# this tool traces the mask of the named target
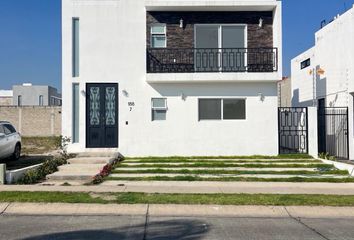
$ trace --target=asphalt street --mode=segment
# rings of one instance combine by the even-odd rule
[[[65,239],[75,240],[84,239],[92,239],[96,240],[111,239],[119,240],[124,239],[133,239],[141,240],[145,239],[164,240],[182,239],[195,240],[203,239],[214,240],[232,240],[236,239],[245,240],[255,239],[264,240],[318,240],[328,239],[345,240],[354,239],[354,219],[305,219],[283,218],[256,218],[248,217],[244,218],[226,217],[163,217],[131,216],[37,216],[8,215],[4,214],[0,216],[0,239],[8,240],[17,239],[37,240],[52,239],[58,240]]]

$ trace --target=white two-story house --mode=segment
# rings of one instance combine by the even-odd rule
[[[282,80],[282,33],[281,2],[274,0],[115,0],[62,0],[63,102],[63,135],[71,138],[72,142],[69,147],[69,152],[100,151],[118,151],[126,156],[167,156],[176,155],[185,156],[228,155],[278,155],[277,100],[277,81]]]

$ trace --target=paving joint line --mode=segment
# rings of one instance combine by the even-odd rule
[[[149,212],[150,204],[147,204],[147,208],[145,218],[144,232],[143,236],[143,240],[146,240],[148,231],[149,217]]]
[[[6,207],[5,207],[3,211],[0,212],[0,216],[2,216],[7,210],[10,205],[12,205],[12,203],[8,203]]]
[[[303,222],[302,222],[300,217],[298,218],[295,217],[291,215],[291,214],[288,210],[286,206],[284,206],[285,211],[286,211],[290,218],[301,224],[303,226],[313,232],[321,237],[326,240],[330,240],[332,239],[328,238],[314,228],[313,228],[309,226]]]
[[[220,192],[221,194],[225,194],[223,190],[222,191],[222,187],[218,186],[217,188]]]

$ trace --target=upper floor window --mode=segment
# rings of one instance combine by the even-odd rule
[[[166,29],[166,25],[164,24],[155,24],[151,26],[151,47],[154,48],[166,48],[167,46]]]
[[[39,106],[43,106],[44,105],[43,96],[44,95],[40,95],[39,98]]]
[[[303,69],[309,67],[311,64],[311,59],[309,58],[301,62],[301,69]]]

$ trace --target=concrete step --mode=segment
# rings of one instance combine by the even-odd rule
[[[77,157],[79,158],[86,157],[105,157],[112,158],[116,159],[120,157],[120,154],[118,152],[114,152],[107,150],[108,151],[96,152],[91,152],[77,153]]]
[[[308,175],[301,175],[271,174],[217,174],[219,175],[211,174],[111,174],[110,177],[124,178],[129,179],[129,178],[150,177],[191,177],[212,178],[232,177],[253,178],[292,178],[296,177],[305,178],[320,178],[318,179],[325,178],[346,178],[349,176],[335,175],[324,175],[320,174]]]
[[[59,172],[73,172],[73,173],[77,172],[78,173],[90,171],[88,172],[92,172],[91,171],[99,173],[103,168],[106,165],[104,164],[67,164],[69,165],[64,165],[59,167]]]
[[[70,181],[64,180],[49,180],[42,183],[37,184],[37,185],[42,186],[81,186],[87,183],[89,181],[75,180],[68,180]]]
[[[68,160],[69,163],[73,165],[74,164],[107,164],[111,162],[115,158],[107,157],[76,157],[78,158],[73,158]]]
[[[66,172],[57,172],[47,176],[48,182],[55,181],[64,181],[62,182],[69,181],[83,181],[88,182],[92,180],[92,178],[98,173],[95,171],[91,171],[89,172],[82,172],[78,173]]]
[[[47,180],[44,184],[56,182],[60,182],[65,183],[65,182],[77,184],[75,183],[80,182],[88,182],[92,181],[93,177],[100,173],[100,172],[108,163],[112,163],[120,157],[119,153],[106,151],[107,152],[99,152],[81,153],[77,154],[77,157],[68,160],[69,164],[61,166],[58,169],[59,171],[47,176]]]
[[[167,167],[169,168],[163,167],[164,168],[148,167],[135,168],[125,167],[120,167],[115,169],[115,170],[120,171],[120,170],[129,171],[150,170],[167,170],[165,171],[172,170],[192,170],[190,171],[197,170],[207,170],[228,171],[255,171],[255,170],[259,172],[270,171],[275,171],[279,172],[286,171],[312,171],[310,172],[318,171],[318,169],[314,168],[261,168],[257,169],[253,168],[233,167],[225,168],[217,168],[209,167],[211,168],[203,167],[195,167],[179,168]]]

